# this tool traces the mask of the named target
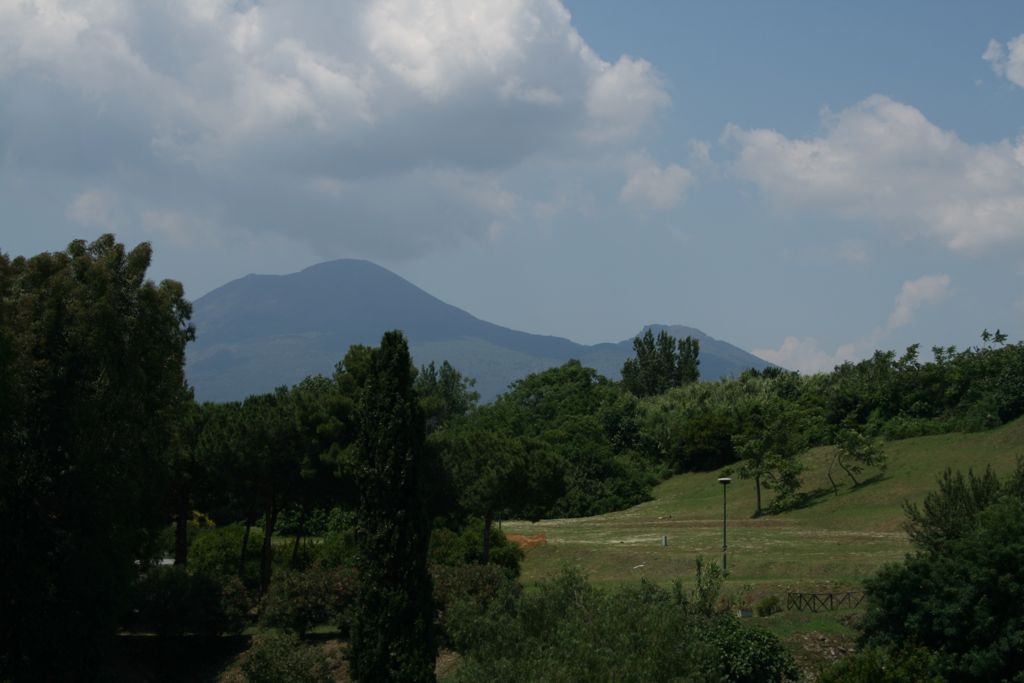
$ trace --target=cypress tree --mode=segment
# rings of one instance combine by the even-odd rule
[[[433,682],[437,649],[433,629],[432,583],[426,565],[430,526],[424,491],[426,475],[425,422],[413,388],[414,372],[405,336],[394,330],[384,334],[380,347],[373,352],[360,404],[361,423],[356,474],[360,500],[357,514],[359,583],[350,652],[351,673],[357,681]]]

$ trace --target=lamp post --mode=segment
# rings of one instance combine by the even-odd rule
[[[723,495],[723,534],[722,557],[722,566],[724,575],[728,575],[727,566],[727,493],[727,488],[731,481],[731,477],[721,477],[717,481],[722,485]]]

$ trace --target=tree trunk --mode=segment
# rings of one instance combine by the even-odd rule
[[[255,513],[251,510],[247,511],[245,527],[239,558],[238,573],[240,578],[244,576],[244,568],[250,534],[250,530],[255,521]]]
[[[273,498],[265,511],[264,522],[264,534],[261,557],[260,582],[260,596],[265,595],[269,587],[272,570],[272,536],[276,522],[277,508]]]
[[[483,556],[482,560],[484,564],[489,564],[491,536],[491,527],[493,520],[493,513],[487,512],[484,516],[483,543]]]
[[[852,472],[846,467],[841,458],[838,458],[838,463],[843,470],[844,470],[851,480],[855,486],[859,485],[858,480],[854,476]]]
[[[189,505],[189,497],[185,488],[183,486],[177,497],[177,507],[175,529],[175,547],[174,566],[185,566],[187,563],[188,545],[188,529],[187,525],[190,514]]]
[[[762,513],[761,496],[761,479],[760,475],[755,476],[756,500],[756,508],[755,517],[759,517]]]
[[[300,517],[299,523],[294,542],[290,561],[290,565],[293,569],[297,565],[300,540],[303,534],[306,515],[305,507],[303,507]]]
[[[834,454],[833,460],[831,462],[828,469],[827,474],[829,480],[832,485],[834,491],[834,495],[838,497],[838,489],[837,485],[832,476],[832,471],[835,464],[838,458],[838,454]]]

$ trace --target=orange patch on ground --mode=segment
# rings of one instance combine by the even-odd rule
[[[546,533],[542,532],[532,536],[528,536],[517,534],[507,534],[506,538],[520,547],[524,551],[539,545],[547,544]]]

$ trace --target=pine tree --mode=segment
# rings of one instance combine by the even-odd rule
[[[432,586],[426,563],[430,524],[424,492],[427,469],[424,418],[413,387],[414,372],[404,334],[394,331],[384,334],[379,348],[373,352],[360,406],[357,477],[360,496],[358,512],[359,582],[356,619],[353,628],[350,656],[353,679],[360,681],[432,682],[437,649],[433,629]]]

